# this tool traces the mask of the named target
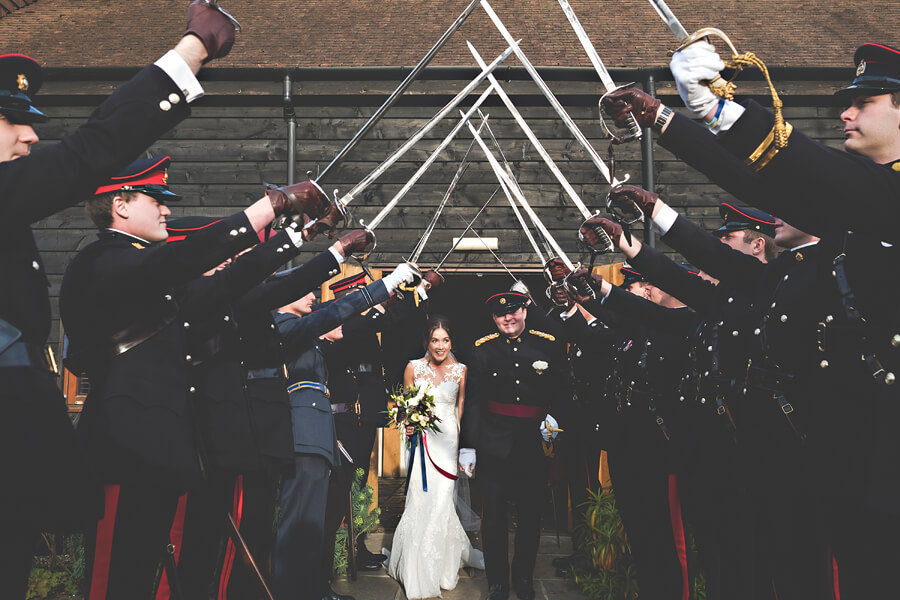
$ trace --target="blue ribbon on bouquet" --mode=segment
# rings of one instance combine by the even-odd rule
[[[408,493],[409,484],[415,461],[415,452],[417,445],[420,451],[420,463],[421,467],[423,491],[428,492],[427,483],[425,456],[425,450],[424,443],[420,443],[421,432],[417,432],[409,438],[409,451],[407,471],[407,477],[405,487],[405,494]]]

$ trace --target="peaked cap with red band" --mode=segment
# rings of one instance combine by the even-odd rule
[[[854,54],[854,63],[856,67],[855,77],[851,85],[835,93],[843,99],[858,93],[878,95],[900,91],[900,50],[882,44],[868,43],[859,47]]]
[[[169,156],[157,157],[136,160],[122,171],[110,178],[107,183],[97,188],[95,195],[111,192],[126,191],[139,192],[152,197],[161,202],[181,200],[181,196],[169,190],[167,169],[171,161]]]
[[[624,263],[620,270],[624,277],[623,283],[620,286],[624,288],[629,286],[634,283],[647,281],[641,273],[634,269],[627,263]]]
[[[37,61],[25,55],[17,54],[2,54],[0,58],[0,113],[10,121],[17,124],[29,124],[35,122],[47,122],[50,118],[34,106],[33,99],[41,87],[43,82],[41,66]]]
[[[728,232],[747,230],[757,231],[770,237],[775,237],[775,218],[770,214],[757,209],[746,207],[737,207],[728,203],[722,203],[719,208],[719,212],[724,224],[713,233],[721,237]]]
[[[329,285],[329,289],[335,294],[349,290],[358,288],[366,285],[364,272],[361,272],[339,280]]]
[[[518,292],[509,291],[495,294],[489,297],[485,302],[493,315],[500,316],[514,312],[520,308],[527,306],[530,301],[529,296]]]

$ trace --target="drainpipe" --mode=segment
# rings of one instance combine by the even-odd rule
[[[296,142],[296,118],[292,95],[292,84],[290,74],[285,74],[284,79],[283,108],[283,117],[287,126],[287,174],[286,181],[288,185],[295,183],[295,164]]]
[[[644,128],[641,141],[642,159],[642,177],[643,187],[650,192],[655,192],[654,154],[653,149],[653,139],[652,128]],[[652,247],[656,247],[656,236],[649,222],[646,222],[644,230],[644,243]],[[656,95],[656,89],[654,76],[650,73],[646,79],[644,85],[644,90],[655,99]]]

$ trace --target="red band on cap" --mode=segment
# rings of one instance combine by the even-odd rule
[[[501,296],[517,296],[527,301],[530,298],[526,295],[521,293],[515,292],[502,292],[493,295],[486,299],[485,304],[489,303],[492,299]]]
[[[99,187],[94,194],[97,195],[109,192],[122,190],[126,186],[137,186],[150,184],[161,185],[167,185],[166,169],[159,169],[159,166],[170,161],[170,156],[165,156],[141,172],[129,174],[125,176],[115,176],[110,178],[111,184]]]
[[[769,221],[762,219],[756,218],[742,211],[738,208],[728,203],[722,203],[722,206],[725,206],[743,216],[750,220],[770,225],[776,225],[775,221]]]

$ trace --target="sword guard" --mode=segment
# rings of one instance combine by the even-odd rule
[[[692,44],[710,37],[717,37],[725,42],[732,54],[733,58],[739,57],[739,53],[730,39],[724,32],[717,28],[711,27],[704,27],[691,34],[681,42],[674,52],[682,50]],[[729,100],[733,100],[736,87],[734,83],[730,81],[726,81],[719,73],[706,84],[716,96]]]
[[[642,131],[633,115],[629,113],[628,122],[629,120],[628,132],[623,135],[619,135],[613,132],[606,124],[605,113],[603,109],[603,99],[609,94],[617,90],[636,86],[637,82],[631,82],[617,87],[604,93],[599,102],[600,110],[600,117],[599,122],[604,136],[616,145],[628,142],[634,140],[638,140],[642,139]]]
[[[587,242],[581,233],[581,228],[585,226],[587,220],[585,220],[579,228],[579,239],[589,250],[593,256],[611,253],[615,250],[613,243],[609,235],[599,226],[591,227],[592,231],[596,234],[600,241],[598,245],[592,245]]]

